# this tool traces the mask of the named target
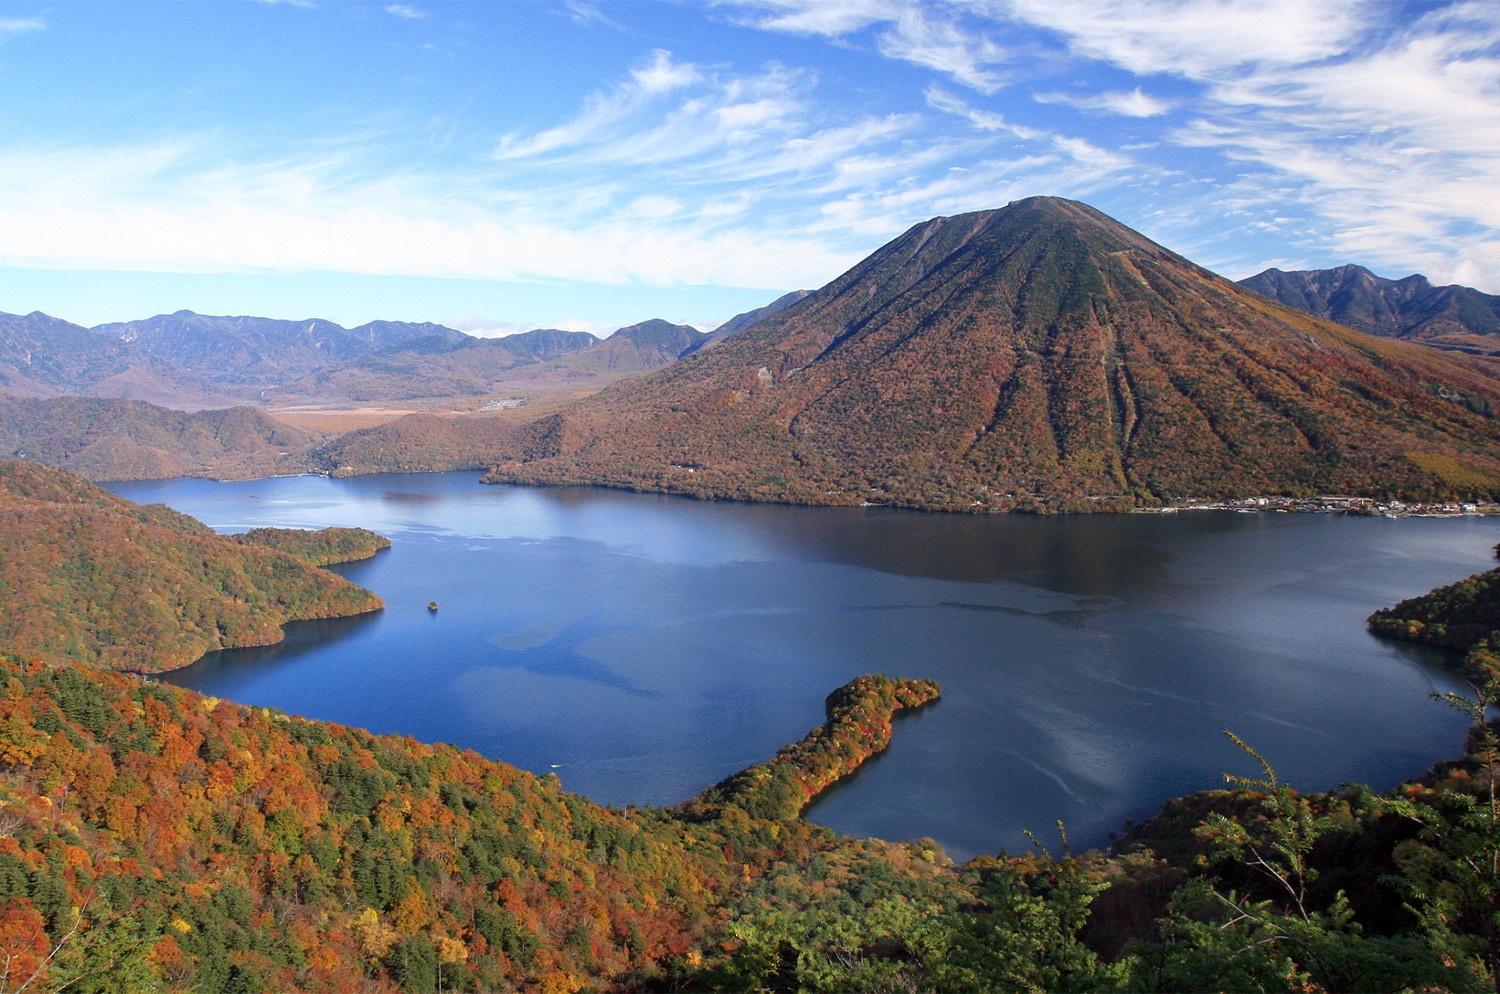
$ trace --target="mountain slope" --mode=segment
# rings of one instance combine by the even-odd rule
[[[89,330],[39,312],[23,315],[0,313],[0,392],[25,397],[49,397],[68,395],[129,398],[152,401],[184,399],[201,405],[219,399],[214,388],[202,380],[123,343],[92,334]]]
[[[519,457],[495,467],[493,481],[595,483],[715,496],[822,503],[869,500],[932,508],[1089,507],[1178,496],[1336,492],[1421,496],[1500,493],[1500,451],[1496,431],[1500,389],[1483,367],[1419,347],[1373,338],[1270,302],[1202,269],[1084,204],[1034,197],[997,210],[936,219],[915,227],[800,304],[671,367],[610,390],[526,428]]]
[[[1500,297],[1459,285],[1435,287],[1419,274],[1396,280],[1384,279],[1357,265],[1348,265],[1329,270],[1285,272],[1273,268],[1241,281],[1241,285],[1294,308],[1375,335],[1406,339],[1439,348],[1484,355],[1500,355]]]
[[[281,551],[238,543],[162,505],[141,507],[61,471],[24,461],[0,461],[0,623],[0,645],[10,650],[122,670],[156,672],[185,666],[213,649],[278,643],[286,621],[348,616],[381,609],[380,598],[338,576]]]
[[[73,397],[14,399],[0,397],[0,457],[23,457],[59,467],[93,480],[160,479],[188,476],[206,476],[221,479],[305,473],[312,467],[307,456],[317,436],[246,407],[204,410],[190,413],[132,400]]]
[[[715,345],[734,334],[766,318],[799,302],[812,292],[805,290],[796,290],[777,298],[767,305],[736,315],[716,328],[703,339],[690,347],[689,354]]]

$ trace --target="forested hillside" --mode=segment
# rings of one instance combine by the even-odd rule
[[[302,560],[315,566],[325,566],[368,559],[391,546],[389,539],[363,528],[330,527],[314,531],[269,527],[261,527],[230,536],[232,540],[242,544],[262,546],[291,554]]]
[[[1186,798],[1130,832],[1114,853],[1067,854],[1065,841],[1043,832],[1053,850],[982,858],[955,869],[929,840],[897,845],[840,838],[797,818],[802,785],[848,769],[883,746],[894,706],[930,699],[930,689],[866,677],[829,697],[829,722],[765,766],[750,769],[677,810],[609,810],[565,792],[559,784],[449,746],[432,746],[246,707],[120,674],[0,656],[0,711],[0,936],[6,989],[291,991],[687,989],[726,990],[1492,990],[1496,953],[1483,921],[1495,912],[1493,878],[1471,868],[1500,842],[1492,811],[1471,801],[1488,789],[1491,739],[1476,737],[1476,753],[1392,794],[1298,795],[1247,756],[1248,777],[1226,790]]]
[[[280,642],[282,624],[294,620],[348,616],[380,609],[381,599],[340,577],[283,551],[234,541],[162,505],[141,507],[57,470],[24,461],[2,461],[0,469],[0,643],[8,651],[137,672],[156,672],[186,666],[210,650]]]
[[[0,396],[0,455],[36,460],[97,481],[209,476],[224,479],[296,474],[311,470],[309,454],[318,436],[274,419],[260,411],[243,406],[186,412],[132,400],[72,397],[17,399]]]

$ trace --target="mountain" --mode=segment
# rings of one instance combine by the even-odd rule
[[[943,509],[1108,508],[1175,497],[1333,493],[1421,497],[1500,494],[1500,386],[1485,366],[1463,357],[1365,335],[1274,303],[1200,267],[1082,203],[1040,196],[995,209],[920,223],[802,302],[672,366],[608,390],[524,428],[518,456],[494,468],[491,481],[599,484],[710,496],[813,503],[878,502]]]
[[[318,438],[313,433],[282,423],[257,410],[244,407],[185,412],[131,400],[76,397],[13,399],[0,396],[0,457],[32,459],[73,472],[92,480],[159,479],[192,476],[232,479],[309,472],[309,451]]]
[[[657,369],[672,363],[688,352],[706,336],[691,326],[672,324],[660,318],[620,328],[588,350],[569,357],[567,364],[570,368],[599,373],[635,373]]]
[[[530,331],[508,336],[502,339],[509,347],[520,350],[542,362],[558,359],[596,346],[600,340],[592,334],[558,329],[535,329]]]
[[[66,394],[151,400],[184,399],[202,406],[224,398],[205,381],[120,342],[98,337],[80,326],[35,311],[24,316],[0,312],[0,392],[22,397],[54,397]]]
[[[807,290],[796,290],[777,298],[767,305],[736,315],[716,328],[703,339],[689,348],[689,354],[715,345],[732,335],[800,301],[812,292]]]
[[[505,373],[519,367],[532,366],[541,361],[533,347],[524,342],[513,342],[511,338],[471,339],[454,344],[438,339],[424,338],[393,349],[320,368],[281,387],[265,390],[264,398],[274,403],[308,402],[327,403],[344,401],[369,402],[479,396],[493,392]]]
[[[456,343],[424,338],[375,354],[323,367],[264,396],[273,402],[392,401],[469,397],[513,393],[529,396],[566,389],[584,393],[675,361],[705,336],[695,329],[657,319],[622,328],[602,341],[587,333],[545,329],[492,339],[470,339]]]
[[[439,325],[378,321],[351,330],[324,319],[293,321],[247,316],[207,316],[184,310],[136,321],[100,325],[90,330],[102,338],[119,340],[148,355],[217,384],[222,389],[245,393],[289,383],[325,366],[371,354],[415,340],[432,339],[456,344],[470,337]]]
[[[376,426],[352,430],[332,439],[315,450],[312,456],[319,470],[338,477],[384,472],[443,472],[461,470],[485,470],[499,462],[516,458],[522,452],[515,424],[495,416],[444,416],[428,413],[415,413]]]
[[[0,461],[0,512],[6,523],[0,535],[0,645],[12,651],[136,672],[155,672],[182,667],[215,649],[279,642],[286,621],[348,616],[377,610],[383,605],[378,597],[340,577],[283,551],[238,543],[162,505],[142,507],[59,470],[26,461]]]
[[[1272,268],[1241,281],[1240,285],[1315,316],[1325,318],[1371,334],[1410,340],[1438,348],[1483,355],[1500,355],[1500,297],[1459,285],[1435,287],[1419,274],[1397,280],[1385,279],[1358,265],[1346,265],[1335,269],[1287,272]]]
[[[324,367],[277,390],[266,391],[266,398],[278,402],[305,400],[325,403],[344,400],[362,402],[482,396],[502,389],[508,372],[521,368],[564,359],[599,345],[599,339],[587,333],[547,329],[538,329],[519,334],[495,338],[464,338],[456,340],[435,336],[417,338],[380,352]]]

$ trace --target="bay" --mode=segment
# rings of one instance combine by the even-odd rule
[[[1462,748],[1463,720],[1427,696],[1453,687],[1435,653],[1377,639],[1363,629],[1370,611],[1491,566],[1500,521],[1211,512],[1042,518],[949,516],[875,508],[803,508],[706,502],[587,488],[495,488],[461,473],[219,482],[192,480],[115,484],[110,489],[140,503],[163,502],[225,532],[263,526],[365,526],[393,538],[393,549],[338,571],[384,597],[387,609],[371,617],[295,624],[279,646],[215,653],[164,678],[219,697],[424,740],[452,742],[537,773],[557,773],[567,788],[616,806],[678,803],[820,724],[824,695],[861,672],[937,679],[943,700],[898,722],[893,748],[813,805],[811,820],[851,835],[935,839],[956,859],[1028,847],[1026,829],[1047,841],[1061,820],[1075,847],[1093,845],[1174,795],[1222,785],[1222,774],[1260,772],[1222,733],[1229,728],[1260,750],[1288,782],[1314,789],[1354,780],[1385,788]]]

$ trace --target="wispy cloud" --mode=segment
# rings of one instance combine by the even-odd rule
[[[1265,0],[1252,4],[1226,0],[991,0],[984,5],[993,15],[1044,27],[1064,37],[1078,54],[1113,64],[1140,75],[1163,74],[1210,79],[1236,67],[1250,65],[1289,66],[1336,57],[1347,51],[1363,32],[1362,0],[1324,0],[1313,5],[1302,0]]]
[[[594,25],[602,25],[616,31],[624,31],[623,26],[603,13],[596,4],[583,2],[579,0],[565,0],[564,9],[575,24],[587,26]]]
[[[1047,130],[1020,126],[1007,121],[999,114],[972,107],[961,99],[934,86],[926,90],[926,98],[930,106],[968,121],[976,128],[984,131],[1009,134],[1035,146],[1047,146],[1077,167],[1097,171],[1095,179],[1125,169],[1132,164],[1128,157],[1105,149],[1084,139]]]
[[[809,273],[835,273],[854,260],[813,238],[742,230],[709,230],[671,218],[666,199],[636,198],[629,209],[604,213],[590,222],[506,203],[495,206],[441,190],[465,190],[468,184],[434,182],[432,177],[365,174],[347,159],[239,163],[218,161],[214,141],[204,140],[152,145],[0,152],[0,264],[172,272],[320,271],[505,280],[563,280],[609,284],[719,284],[776,287],[799,284]]]
[[[0,42],[22,34],[45,30],[47,26],[45,21],[39,17],[29,18],[0,18]]]
[[[385,7],[386,12],[399,18],[413,20],[422,19],[427,16],[424,11],[410,4],[402,3],[395,3]]]
[[[796,35],[840,38],[879,26],[873,44],[882,55],[941,73],[960,85],[990,95],[1005,84],[1003,66],[1010,54],[991,38],[982,25],[977,27],[965,16],[973,9],[970,4],[895,0],[849,0],[840,3],[823,0],[751,0],[733,5],[741,11],[741,20],[760,29]]]
[[[891,28],[881,33],[878,39],[878,49],[883,55],[930,69],[946,75],[961,85],[985,94],[992,94],[1001,88],[1005,78],[998,68],[1008,56],[1005,50],[982,32],[967,30],[955,19],[931,17],[927,8],[913,7],[900,12]]]
[[[1129,92],[1107,92],[1089,95],[1076,95],[1060,93],[1041,93],[1033,95],[1033,99],[1045,104],[1063,104],[1085,110],[1097,110],[1126,117],[1145,118],[1160,116],[1169,112],[1173,106],[1170,102],[1153,97],[1145,93],[1140,86]]]
[[[818,0],[726,0],[723,5],[744,11],[741,21],[764,30],[807,36],[840,37],[873,25],[898,19],[912,4],[906,0],[842,0],[838,3]]]

